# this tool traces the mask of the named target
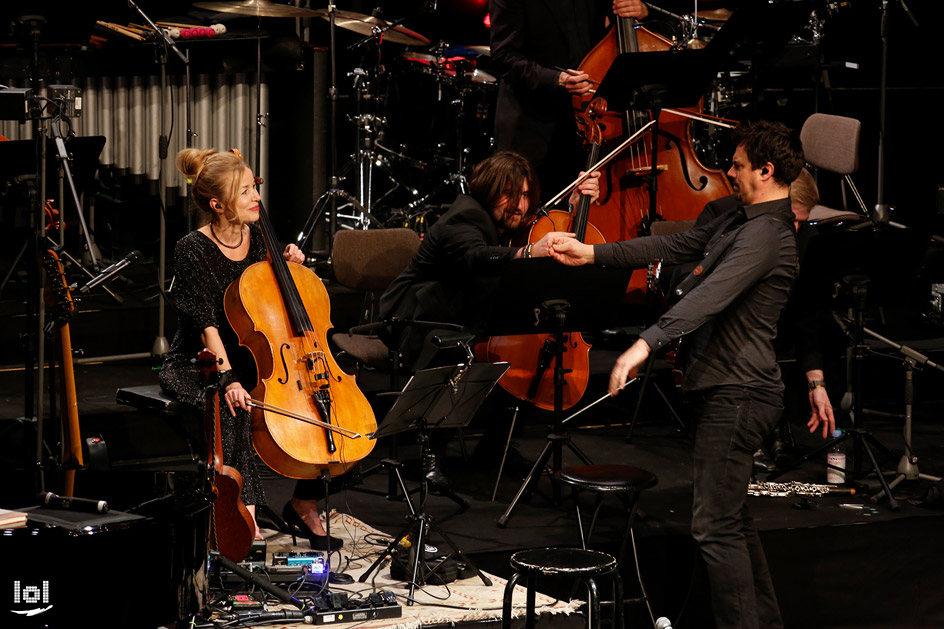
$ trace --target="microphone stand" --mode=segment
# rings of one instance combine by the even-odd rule
[[[912,413],[914,401],[914,387],[913,376],[914,368],[918,365],[928,366],[944,373],[944,366],[931,361],[927,356],[905,345],[899,344],[878,334],[867,327],[863,327],[863,332],[876,339],[892,347],[904,357],[903,364],[905,371],[905,407],[903,432],[905,451],[899,462],[895,472],[888,473],[896,477],[888,484],[892,490],[903,481],[921,479],[939,483],[941,478],[919,472],[918,457],[914,455],[912,447]],[[885,493],[879,490],[869,498],[872,503],[877,503]]]
[[[159,288],[158,301],[158,326],[157,335],[152,345],[151,355],[157,357],[162,356],[169,351],[169,344],[164,334],[165,326],[165,302],[164,291],[166,279],[166,188],[165,184],[168,144],[168,139],[164,134],[166,116],[167,74],[166,69],[168,48],[174,51],[183,63],[185,68],[186,86],[185,96],[187,103],[187,136],[186,141],[188,148],[191,142],[190,103],[190,72],[189,56],[180,50],[166,32],[159,28],[133,0],[127,0],[129,7],[135,9],[160,38],[157,50],[161,84],[160,122],[161,134],[159,140],[159,158],[161,163],[158,187],[160,206],[158,284]]]

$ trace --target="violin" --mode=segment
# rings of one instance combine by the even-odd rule
[[[260,200],[259,221],[269,255],[267,260],[252,265],[227,288],[224,297],[224,310],[241,343],[252,351],[260,379],[251,394],[253,444],[263,461],[276,472],[291,478],[317,478],[325,468],[334,476],[344,474],[372,451],[375,441],[364,436],[376,430],[376,420],[369,404],[351,376],[339,368],[328,348],[327,333],[331,328],[329,298],[324,285],[314,272],[302,265],[288,262],[282,257],[274,229]]]
[[[205,349],[198,353],[197,361],[206,384],[205,390],[210,393],[206,398],[206,428],[207,432],[209,480],[211,491],[214,495],[211,547],[231,561],[240,562],[249,554],[255,532],[255,524],[251,514],[241,499],[243,480],[239,471],[223,463],[220,417],[220,398],[219,361],[212,351]]]
[[[510,394],[545,410],[554,410],[554,371],[550,368],[555,357],[556,334],[490,337],[486,347],[486,362],[507,362],[512,365],[497,383]],[[550,232],[572,232],[581,243],[596,244],[605,242],[603,236],[588,220],[591,197],[583,194],[574,211],[552,210],[532,223],[527,241],[534,244]],[[563,358],[564,380],[562,411],[573,406],[584,396],[589,378],[589,352],[591,345],[584,340],[580,332],[565,333]],[[599,126],[591,116],[578,117],[578,127],[590,146],[587,169],[588,173],[598,161],[602,136]]]
[[[707,202],[731,194],[733,190],[723,171],[706,167],[697,157],[692,143],[690,115],[703,119],[701,104],[694,108],[659,112],[657,136],[650,131],[602,172],[600,198],[590,212],[590,219],[610,242],[648,235],[650,224],[656,220],[687,220],[696,218]],[[618,17],[606,35],[586,56],[578,68],[594,81],[601,81],[618,54],[669,50],[676,46],[673,42],[638,25],[633,18]],[[574,96],[573,104],[576,115],[593,118],[600,127],[603,145],[631,135],[651,120],[650,112],[609,112],[605,100],[588,93]],[[641,296],[645,287],[645,270],[635,271],[628,288]],[[654,160],[654,148],[659,150]]]

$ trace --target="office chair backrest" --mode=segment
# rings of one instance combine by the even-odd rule
[[[402,271],[410,262],[420,244],[420,239],[414,231],[404,228],[361,230],[341,230],[336,233],[332,251],[332,261],[336,279],[343,285],[354,290],[369,291],[383,291]]]
[[[806,161],[812,165],[845,176],[855,172],[858,167],[858,157],[861,123],[856,119],[840,116],[818,113],[810,115],[803,125],[800,135]]]

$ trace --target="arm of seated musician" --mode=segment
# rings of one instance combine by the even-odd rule
[[[201,339],[205,347],[210,350],[222,361],[220,367],[221,372],[233,369],[228,357],[217,327],[209,326],[202,331]],[[251,397],[239,381],[234,381],[227,384],[224,399],[231,414],[235,415],[235,409],[239,408],[250,411],[248,404]]]

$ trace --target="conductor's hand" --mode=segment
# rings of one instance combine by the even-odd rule
[[[294,244],[288,244],[285,249],[283,255],[286,261],[301,264],[305,262],[305,256],[301,250]]]
[[[644,18],[648,16],[649,12],[647,6],[640,0],[613,0],[613,11],[617,16],[621,17]]]
[[[568,91],[571,95],[580,95],[586,93],[591,90],[592,85],[589,81],[590,76],[586,73],[578,70],[567,69],[558,75],[558,86],[562,87]]]
[[[636,377],[639,366],[645,362],[649,355],[651,350],[647,343],[643,339],[639,339],[618,358],[611,373],[609,383],[608,390],[611,396],[616,396],[630,379]]]
[[[570,266],[578,266],[594,263],[594,250],[592,245],[588,245],[572,237],[556,238],[550,241],[549,255],[560,263]]]
[[[580,200],[582,196],[591,196],[591,202],[595,202],[599,198],[600,190],[599,179],[601,175],[600,171],[593,171],[589,177],[578,185],[571,194],[569,198],[569,202],[572,206],[576,206]],[[584,172],[579,173],[582,176]]]
[[[240,408],[248,411],[250,408],[248,404],[251,399],[250,395],[242,386],[239,382],[232,382],[227,388],[224,398],[231,414],[235,415],[235,409]]]
[[[826,389],[823,387],[817,387],[808,393],[811,407],[811,417],[808,423],[810,433],[814,433],[821,424],[822,426],[822,435],[824,439],[828,438],[835,429],[835,420],[832,406],[829,399]]]
[[[550,256],[551,243],[568,239],[573,239],[576,234],[568,232],[551,232],[546,234],[538,241],[533,244],[531,254],[534,258]]]

